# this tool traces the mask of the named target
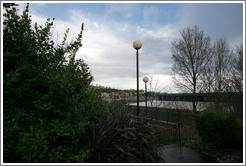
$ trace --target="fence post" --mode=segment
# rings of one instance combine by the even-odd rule
[[[182,127],[182,122],[178,122],[178,141],[180,145],[181,141],[181,138],[180,127]]]

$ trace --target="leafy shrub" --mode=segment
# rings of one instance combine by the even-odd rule
[[[229,149],[227,148],[234,149],[242,149],[243,145],[243,126],[242,121],[229,114],[223,114],[216,112],[213,108],[209,108],[197,116],[196,120],[197,124],[197,128],[200,135],[202,139],[205,143],[212,143],[212,146],[218,148]]]
[[[158,152],[155,146],[152,141],[153,140],[152,136],[151,127],[139,120],[134,122],[134,118],[129,114],[127,110],[123,109],[118,109],[113,111],[109,114],[102,118],[97,129],[95,131],[93,139],[94,145],[92,149],[92,155],[88,162],[93,162],[116,163],[142,163],[146,162],[150,163],[159,162],[163,162],[163,160],[159,157]]]
[[[75,59],[76,53],[81,46],[83,28],[83,24],[77,38],[68,45],[67,38],[68,31],[64,34],[64,38],[62,42],[55,45],[51,38],[51,30],[53,26],[53,22],[48,18],[44,26],[38,26],[37,22],[33,27],[31,18],[28,14],[29,9],[27,4],[25,11],[19,16],[15,4],[4,3],[3,40],[3,66],[4,70],[3,75],[3,141],[3,162],[84,162],[90,155],[90,136],[93,130],[97,126],[100,116],[107,111],[107,106],[102,100],[98,93],[89,86],[93,78],[86,63],[83,60]]]

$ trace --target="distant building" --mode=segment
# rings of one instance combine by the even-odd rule
[[[108,92],[102,92],[101,95],[104,100],[109,101],[118,100],[116,101],[123,100],[128,100],[129,98],[133,98],[137,96],[137,92],[135,91],[128,91],[120,90],[122,91]],[[142,95],[144,95],[144,90],[140,90],[139,93],[140,97]]]

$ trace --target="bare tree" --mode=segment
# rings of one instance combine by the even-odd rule
[[[224,92],[228,92],[228,88],[230,84],[230,79],[232,71],[232,63],[233,65],[232,57],[232,53],[231,49],[230,49],[226,39],[224,38],[220,38],[216,40],[213,47],[213,54],[214,78],[214,86],[213,88],[214,92],[218,92],[219,93]]]
[[[233,111],[233,104],[238,104],[234,98],[233,103],[227,102],[220,102],[222,101],[226,101],[225,97],[230,93],[235,97],[231,92],[242,92],[243,88],[243,45],[239,46],[233,51],[225,38],[218,38],[214,43],[212,49],[212,58],[210,62],[207,66],[205,71],[203,75],[204,75],[203,81],[205,86],[204,92],[214,93],[214,99],[212,103],[217,110],[222,112],[225,111]]]
[[[243,93],[243,46],[241,43],[238,47],[237,45],[234,53],[234,55],[235,55],[233,63],[233,82],[232,91],[239,92]]]
[[[240,46],[236,46],[235,55],[233,70],[233,81],[232,91],[237,93],[239,97],[234,100],[236,105],[237,109],[233,110],[240,114],[243,115],[243,81],[243,48],[243,44],[238,45]],[[242,117],[244,116],[240,116]]]
[[[215,67],[213,63],[211,63],[206,67],[205,68],[203,74],[202,80],[203,84],[202,85],[203,87],[201,88],[204,93],[209,93],[213,92],[214,86],[214,69]]]
[[[226,39],[224,38],[218,38],[214,43],[212,47],[211,57],[210,62],[205,68],[202,79],[203,85],[203,92],[207,92],[210,93],[215,92],[219,93],[224,92],[228,92],[228,87],[230,87],[231,83],[230,78],[231,80],[232,75],[233,61],[232,52]]]
[[[196,26],[192,27],[188,27],[184,29],[180,30],[181,38],[173,41],[171,44],[171,48],[172,58],[174,62],[172,67],[174,83],[183,91],[190,92],[194,95],[194,99],[197,93],[202,91],[203,84],[202,80],[203,74],[207,66],[211,59],[211,53],[210,36],[204,36],[203,31]],[[193,100],[193,109],[196,113],[197,100]]]

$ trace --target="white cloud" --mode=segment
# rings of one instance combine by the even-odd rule
[[[106,86],[110,85],[112,87],[128,89],[135,88],[136,76],[136,53],[132,46],[132,43],[136,38],[135,36],[140,36],[143,43],[143,48],[139,52],[140,76],[141,77],[151,72],[156,72],[165,74],[170,74],[170,65],[167,64],[171,61],[170,55],[167,53],[169,49],[168,40],[173,32],[166,27],[160,28],[156,31],[157,35],[155,36],[149,31],[139,26],[137,29],[139,29],[138,33],[133,36],[129,35],[130,31],[135,29],[138,26],[134,25],[126,31],[123,29],[119,30],[121,26],[112,22],[109,26],[102,24],[95,25],[87,16],[85,23],[85,29],[83,35],[83,47],[78,51],[78,56],[84,59],[89,66],[95,79],[94,83],[100,84]],[[73,11],[72,17],[73,22],[79,22],[75,18],[84,18],[83,14],[77,11]],[[116,30],[120,34],[116,36]],[[163,48],[167,48],[164,51]]]
[[[156,6],[145,6],[143,10],[144,23],[147,25],[154,24],[158,23],[157,22],[158,17],[159,13],[159,8]]]
[[[242,41],[243,39],[242,33],[243,29],[243,4],[235,3],[220,3],[216,4],[212,3],[203,3],[199,4],[186,4],[177,12],[178,24],[179,27],[183,27],[197,25],[204,30],[205,34],[209,34],[213,40],[219,37],[225,37],[232,43],[237,43]]]
[[[89,66],[95,79],[94,82],[105,86],[109,85],[113,87],[134,88],[130,86],[126,87],[126,85],[131,85],[131,83],[127,84],[120,81],[123,77],[131,79],[135,75],[132,75],[135,65],[134,61],[135,59],[133,55],[134,51],[131,45],[131,41],[128,40],[123,37],[115,35],[110,26],[100,24],[95,21],[90,20],[89,18],[83,19],[85,17],[81,12],[77,11],[73,11],[71,16],[72,18],[72,22],[75,23],[79,21],[77,18],[80,18],[85,24],[85,28],[82,41],[83,47],[81,47],[76,57],[84,59]]]
[[[61,41],[64,33],[68,27],[70,30],[69,39],[76,38],[80,30],[81,23],[85,24],[82,41],[83,46],[79,50],[77,54],[77,58],[82,58],[89,66],[95,81],[92,83],[122,89],[136,89],[136,52],[132,46],[133,41],[140,36],[143,43],[143,48],[139,51],[140,81],[144,75],[151,73],[158,73],[162,79],[163,85],[166,85],[170,83],[170,79],[167,75],[170,73],[169,68],[170,56],[168,53],[168,39],[174,34],[169,26],[156,29],[155,32],[142,28],[141,26],[133,25],[127,28],[122,28],[121,25],[113,22],[107,25],[101,23],[97,20],[93,20],[80,11],[74,10],[70,12],[72,18],[68,21],[55,20],[55,26],[53,34],[54,40],[57,40],[57,33],[58,35],[58,40]],[[33,14],[33,20],[43,24],[47,18]],[[122,25],[128,26],[127,21]],[[133,35],[135,30],[138,32]]]
[[[107,5],[108,9],[107,10],[109,14],[111,14],[117,12],[115,13],[119,13],[123,16],[127,18],[129,18],[133,16],[134,14],[139,12],[139,4],[135,4],[129,3],[131,4],[122,3],[118,4],[112,3],[114,4],[109,4]]]
[[[177,37],[177,32],[180,30],[173,24],[168,24],[164,26],[159,26],[152,29],[153,30],[148,30],[148,33],[147,31],[146,36],[152,37],[153,38],[167,40],[169,41],[176,37]]]

